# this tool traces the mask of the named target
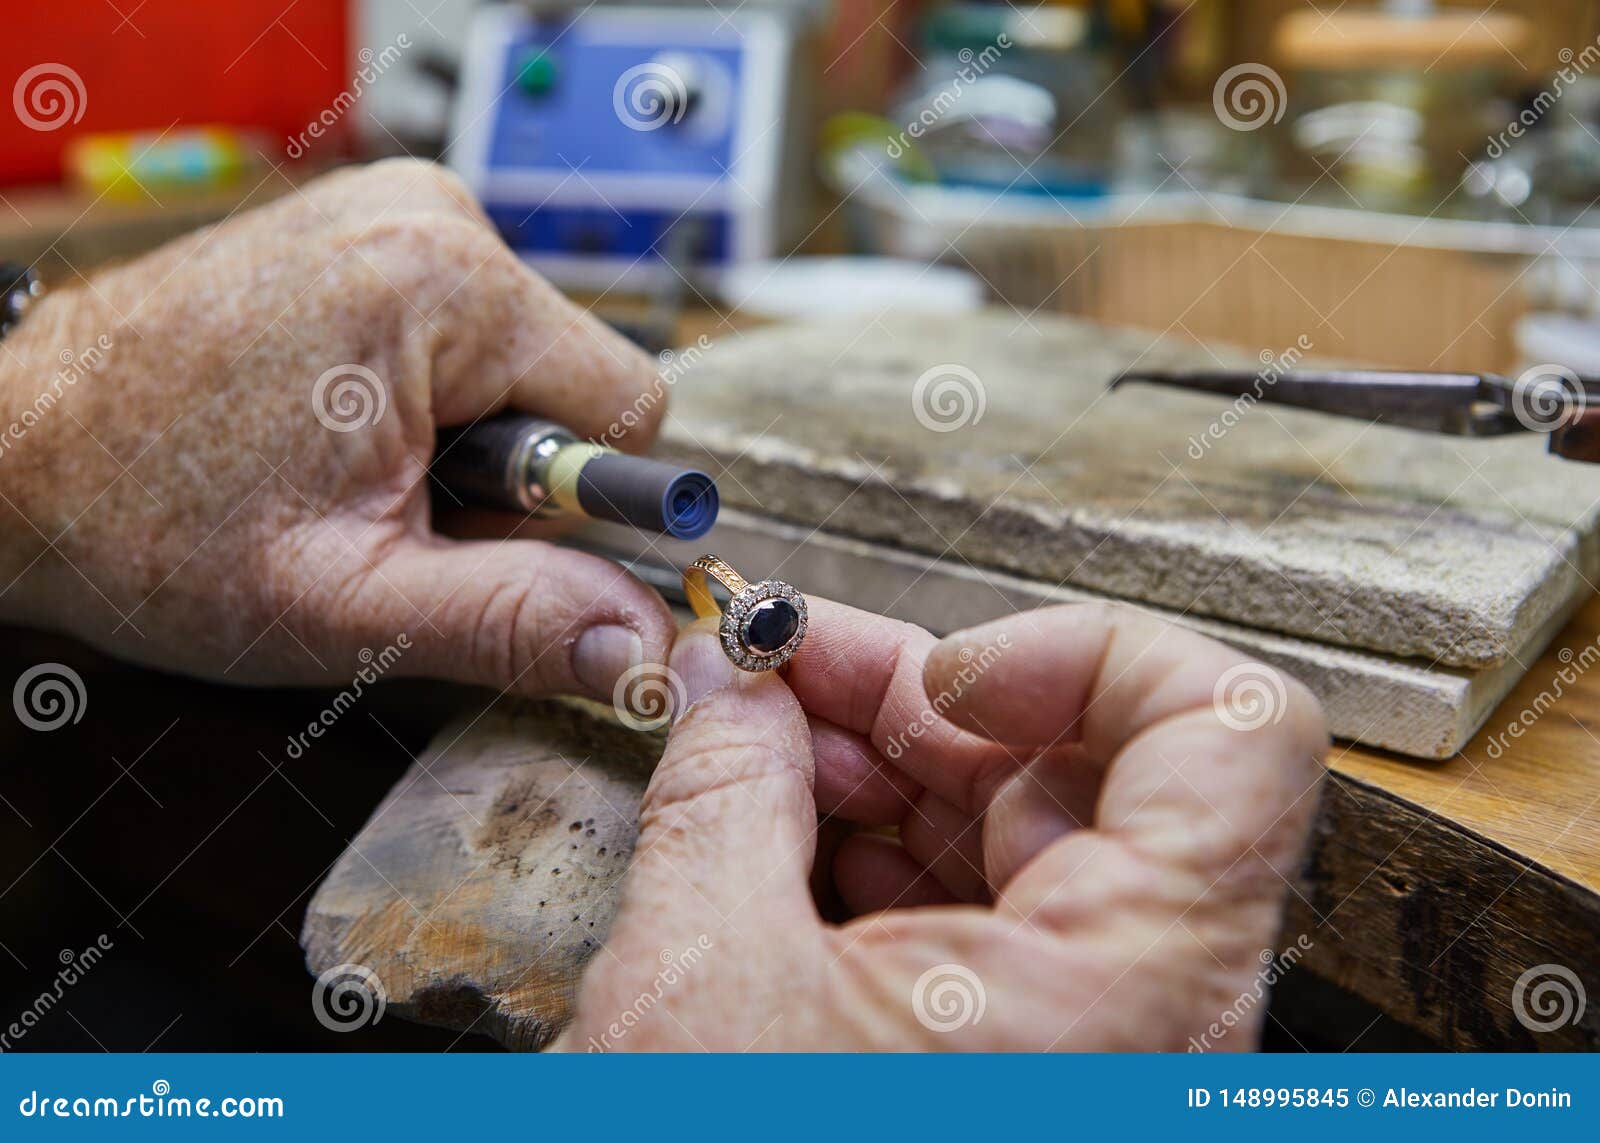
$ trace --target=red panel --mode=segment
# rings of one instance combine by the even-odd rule
[[[349,0],[143,0],[52,0],[6,5],[0,37],[0,182],[59,177],[61,149],[74,134],[213,124],[257,128],[280,143],[298,134],[346,88],[352,71]],[[18,83],[27,72],[43,67],[26,86]],[[81,80],[81,100],[71,75]],[[25,115],[48,128],[30,126]]]

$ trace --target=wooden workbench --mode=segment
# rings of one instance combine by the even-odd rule
[[[1302,897],[1291,900],[1285,933],[1311,932],[1317,944],[1304,960],[1307,967],[1448,1048],[1600,1049],[1600,1000],[1587,1004],[1577,1024],[1535,1034],[1516,1020],[1511,1000],[1518,976],[1541,965],[1562,965],[1584,983],[1592,1000],[1600,995],[1600,618],[1600,599],[1591,600],[1544,653],[1465,750],[1444,762],[1428,763],[1340,745],[1329,758],[1336,779],[1327,788]]]

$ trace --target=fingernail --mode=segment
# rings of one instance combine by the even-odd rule
[[[724,652],[715,631],[689,627],[678,638],[670,658],[670,670],[677,678],[683,698],[674,716],[679,718],[695,702],[711,692],[730,685],[734,681],[735,669]]]
[[[630,628],[616,625],[605,625],[588,629],[580,636],[573,650],[572,663],[577,678],[597,696],[610,701],[617,681],[623,674],[643,660],[643,647],[641,637]]]

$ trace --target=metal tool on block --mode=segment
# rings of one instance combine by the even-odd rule
[[[1131,383],[1149,383],[1234,398],[1239,401],[1279,404],[1421,431],[1473,437],[1490,437],[1522,432],[1546,433],[1550,453],[1567,459],[1600,464],[1600,379],[1584,377],[1561,366],[1535,366],[1513,380],[1496,374],[1370,370],[1293,370],[1275,374],[1240,370],[1184,371],[1138,370],[1122,373],[1111,382],[1112,389]]]

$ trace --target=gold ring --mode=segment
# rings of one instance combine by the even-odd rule
[[[768,580],[751,584],[721,558],[706,554],[692,562],[683,574],[683,590],[697,618],[720,617],[719,634],[724,651],[737,668],[752,672],[772,670],[784,665],[799,648],[808,627],[807,603],[799,591],[782,580]],[[726,608],[720,607],[707,580],[716,580],[731,597]]]

